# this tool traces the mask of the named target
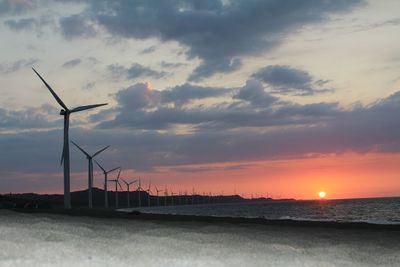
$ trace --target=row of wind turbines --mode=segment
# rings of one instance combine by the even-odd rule
[[[64,125],[63,148],[60,165],[63,165],[64,181],[64,209],[71,209],[70,175],[69,125],[69,119],[71,114],[74,113],[99,107],[107,105],[107,103],[89,105],[81,106],[69,109],[61,99],[50,86],[34,68],[32,68],[35,73],[44,84],[60,106],[62,107],[59,114],[64,117]],[[104,204],[105,208],[108,208],[108,182],[115,182],[115,192],[116,196],[115,205],[118,209],[118,185],[122,190],[122,187],[119,181],[121,172],[121,167],[118,167],[107,170],[96,161],[95,162],[103,172],[104,176]],[[73,145],[77,147],[86,157],[88,160],[88,204],[89,208],[93,208],[93,158],[106,150],[109,146],[103,148],[92,154],[90,154],[76,143],[71,141]],[[140,179],[128,182],[122,178],[120,179],[127,185],[127,203],[130,208],[130,186],[138,181],[138,186],[136,190],[139,194],[138,203],[139,208],[142,205],[140,192],[143,191],[148,193],[148,206],[150,206],[151,181],[147,190],[142,188]],[[167,201],[168,193],[167,189],[163,190],[159,190],[156,186],[157,205],[160,205],[159,193],[164,191],[164,205],[167,205]],[[116,179],[108,179],[108,174],[119,169],[119,171]],[[170,193],[172,206],[174,203],[174,196],[180,196],[179,201],[181,202],[182,195],[175,194],[171,191]],[[195,193],[193,188],[191,204],[195,204]],[[204,194],[203,197],[209,198],[209,203],[212,196]],[[185,192],[184,198],[187,200],[187,193]]]

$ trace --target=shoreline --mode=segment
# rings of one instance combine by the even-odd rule
[[[79,208],[70,210],[60,209],[10,209],[13,211],[21,213],[36,214],[47,214],[64,215],[78,217],[86,217],[110,219],[125,219],[146,221],[185,222],[191,222],[214,223],[223,224],[225,223],[237,225],[252,224],[270,226],[304,227],[311,228],[325,228],[348,229],[358,229],[381,230],[400,231],[400,224],[376,224],[365,222],[343,222],[329,221],[282,219],[250,218],[240,217],[223,217],[213,216],[191,215],[166,214],[150,213],[145,213],[134,210],[130,212],[122,211],[99,209],[89,209]]]

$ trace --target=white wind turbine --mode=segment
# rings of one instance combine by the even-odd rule
[[[72,109],[68,109],[67,107],[54,91],[48,84],[39,74],[33,67],[32,69],[41,80],[62,108],[60,112],[60,115],[64,116],[64,135],[63,150],[61,160],[61,164],[63,164],[64,172],[64,208],[69,209],[71,208],[70,182],[70,165],[69,144],[69,120],[70,114],[81,111],[107,105],[106,103],[102,104],[89,105],[77,107]]]
[[[92,196],[93,180],[93,161],[92,163],[93,158],[108,148],[110,146],[107,146],[98,151],[92,155],[91,155],[85,151],[85,150],[75,143],[76,142],[71,141],[86,157],[88,160],[88,197],[89,199],[88,204],[89,208],[92,208],[93,206],[92,202],[93,200]]]
[[[128,182],[126,181],[122,178],[120,179],[126,184],[127,188],[127,205],[129,209],[130,207],[130,185],[137,182],[137,180],[131,181],[133,182]]]
[[[108,208],[108,173],[110,173],[116,170],[121,168],[122,167],[118,167],[108,170],[107,172],[95,159],[95,162],[98,166],[103,172],[104,176],[104,187],[105,199],[104,197],[105,203],[105,208]]]
[[[156,188],[155,186],[157,198],[157,206],[160,206],[159,199],[159,192],[163,192],[162,188],[161,190],[158,190],[157,186]]]
[[[118,203],[118,185],[122,191],[122,187],[119,181],[121,170],[121,168],[119,168],[119,170],[118,175],[116,179],[108,180],[111,182],[115,182],[115,196],[116,198],[115,203],[115,207],[117,210],[119,206]]]

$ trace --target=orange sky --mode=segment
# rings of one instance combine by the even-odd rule
[[[348,154],[313,157],[304,159],[295,159],[222,164],[181,166],[179,168],[214,168],[214,170],[198,172],[178,172],[171,169],[161,168],[159,173],[134,173],[128,170],[122,171],[122,176],[127,178],[141,176],[145,186],[147,186],[149,178],[159,187],[164,188],[166,185],[175,192],[182,191],[192,192],[193,185],[197,192],[212,192],[219,195],[223,189],[224,194],[233,194],[235,190],[240,194],[250,198],[251,194],[262,196],[269,196],[285,198],[308,199],[318,198],[318,192],[322,190],[327,193],[327,198],[352,198],[390,196],[400,196],[400,154],[362,154],[346,153]],[[95,184],[100,188],[102,175],[97,172]],[[245,165],[244,169],[225,169],[229,167],[235,166],[239,164]],[[86,173],[81,174],[84,178]]]

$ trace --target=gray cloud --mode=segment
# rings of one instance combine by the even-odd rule
[[[156,50],[156,46],[151,46],[147,48],[146,48],[139,52],[139,54],[143,55],[144,54],[148,54],[152,53]]]
[[[50,119],[49,114],[57,114],[59,110],[49,105],[43,105],[35,108],[28,108],[21,110],[9,110],[0,108],[0,130],[7,131],[23,130],[36,129],[46,129],[58,126],[59,120]]]
[[[88,17],[84,15],[86,14],[77,14],[66,17],[63,17],[59,20],[61,32],[66,39],[69,40],[76,38],[86,38],[93,37],[95,36],[97,32],[95,28],[95,27],[91,21],[86,18]]]
[[[33,10],[37,8],[37,1],[35,0],[21,0],[17,1],[13,0],[1,0],[0,3],[0,15],[11,15],[25,13],[25,12]]]
[[[108,71],[111,72],[111,76],[117,79],[125,78],[126,79],[135,79],[141,77],[149,77],[157,79],[159,79],[167,75],[167,72],[161,71],[157,71],[150,68],[137,63],[133,63],[129,68],[125,68],[124,66],[117,64],[108,65],[107,68]]]
[[[177,68],[185,66],[187,66],[187,64],[183,63],[174,63],[163,61],[161,61],[160,64],[161,67],[166,68]]]
[[[13,62],[0,64],[0,72],[5,73],[10,73],[18,71],[23,68],[30,67],[31,67],[40,60],[36,59],[30,58],[32,59],[24,59],[18,60]]]
[[[284,94],[293,93],[299,95],[312,95],[316,93],[327,92],[331,92],[334,90],[325,88],[323,86],[330,81],[324,80],[317,80],[307,72],[303,70],[284,65],[270,65],[272,66],[267,66],[259,70],[253,74],[253,77],[260,80],[269,85],[274,93],[279,93]]]
[[[82,63],[82,59],[76,58],[77,59],[73,59],[65,62],[62,66],[63,67],[67,68],[71,68],[76,66]]]
[[[244,161],[308,157],[313,154],[356,152],[360,153],[375,152],[400,152],[400,143],[398,137],[400,133],[399,118],[400,114],[399,92],[373,104],[348,110],[341,109],[334,104],[297,105],[297,110],[285,109],[292,116],[308,116],[314,119],[303,125],[287,125],[282,128],[277,128],[266,131],[258,130],[254,131],[243,127],[233,129],[205,130],[182,134],[182,133],[147,131],[117,128],[88,130],[79,128],[71,128],[71,137],[83,144],[90,144],[89,148],[94,150],[106,144],[111,145],[113,149],[103,155],[107,160],[107,165],[112,166],[121,164],[126,168],[133,168],[137,170],[150,170],[158,166],[171,166],[191,164]],[[62,130],[52,131],[30,132],[14,134],[0,134],[0,142],[2,146],[0,153],[0,167],[1,173],[14,170],[23,165],[25,170],[30,171],[54,172],[60,170],[58,166],[58,156],[61,152]],[[80,157],[72,155],[72,163],[76,171],[83,171],[86,167]]]
[[[113,35],[128,38],[142,39],[157,38],[163,41],[176,41],[187,48],[186,53],[188,58],[200,58],[202,62],[189,77],[190,80],[197,81],[219,72],[225,73],[237,70],[242,65],[239,57],[259,54],[270,50],[278,46],[286,36],[292,34],[305,25],[312,23],[318,23],[328,20],[330,15],[349,11],[365,1],[359,0],[329,0],[325,1],[313,0],[301,0],[288,3],[280,0],[228,1],[183,1],[173,0],[160,2],[146,1],[133,2],[127,1],[114,1],[102,0],[100,1],[91,1],[84,13],[90,23],[96,22]],[[80,31],[69,31],[69,37],[82,35]]]
[[[239,92],[233,98],[238,99],[250,102],[253,105],[257,107],[258,106],[262,106],[267,107],[272,104],[278,100],[278,98],[271,95],[265,92],[263,87],[261,83],[255,80],[248,80],[245,86],[241,88]]]
[[[17,20],[11,19],[4,21],[4,24],[10,28],[12,30],[18,31],[25,30],[29,30],[33,29],[36,24],[36,20],[33,18],[23,18],[25,19],[21,19]]]

